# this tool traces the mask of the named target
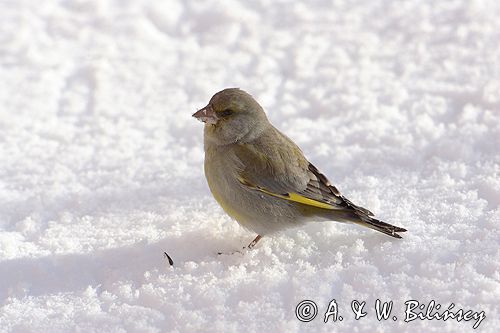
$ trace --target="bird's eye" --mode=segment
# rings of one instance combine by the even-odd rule
[[[222,111],[218,114],[222,117],[226,117],[232,114],[234,112],[230,109],[226,109]]]

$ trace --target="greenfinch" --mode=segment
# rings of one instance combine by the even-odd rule
[[[396,238],[402,238],[397,232],[405,232],[406,229],[377,220],[369,210],[354,204],[340,193],[318,169],[306,159],[298,146],[269,122],[263,109],[251,95],[237,88],[229,88],[216,93],[205,107],[192,115],[204,123],[204,148],[205,152],[204,171],[210,189],[214,197],[227,214],[245,228],[255,232],[258,236],[247,246],[252,249],[263,236],[273,234],[288,228],[300,226],[309,221],[328,221],[350,222],[370,228]]]

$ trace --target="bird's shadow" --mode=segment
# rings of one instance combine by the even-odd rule
[[[93,251],[88,253],[52,255],[36,258],[19,258],[0,262],[0,299],[11,297],[36,296],[84,290],[90,286],[94,288],[99,287],[105,290],[112,287],[116,282],[121,281],[139,285],[146,281],[145,272],[156,270],[167,273],[173,269],[163,252],[167,252],[174,262],[173,268],[183,267],[185,262],[190,261],[198,262],[211,257],[217,257],[217,248],[224,247],[223,240],[203,240],[204,236],[202,231],[191,231],[176,238],[171,236],[156,243],[140,242],[127,246],[116,248]]]

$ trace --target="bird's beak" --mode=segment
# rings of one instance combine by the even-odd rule
[[[192,115],[192,116],[201,121],[205,123],[212,124],[216,124],[219,118],[217,116],[211,105],[210,104],[205,107],[199,110]]]

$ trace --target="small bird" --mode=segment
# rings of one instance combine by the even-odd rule
[[[257,237],[247,246],[252,249],[263,236],[272,234],[288,228],[300,226],[309,221],[321,221],[330,220],[355,223],[381,232],[392,237],[403,238],[396,233],[406,231],[406,229],[377,220],[369,210],[354,204],[340,193],[318,169],[306,159],[298,146],[269,122],[263,109],[251,95],[239,88],[229,88],[216,93],[205,107],[197,111],[193,116],[204,123],[204,148],[205,152],[204,171],[210,189],[214,197],[228,215],[235,219],[241,226],[257,233]]]

